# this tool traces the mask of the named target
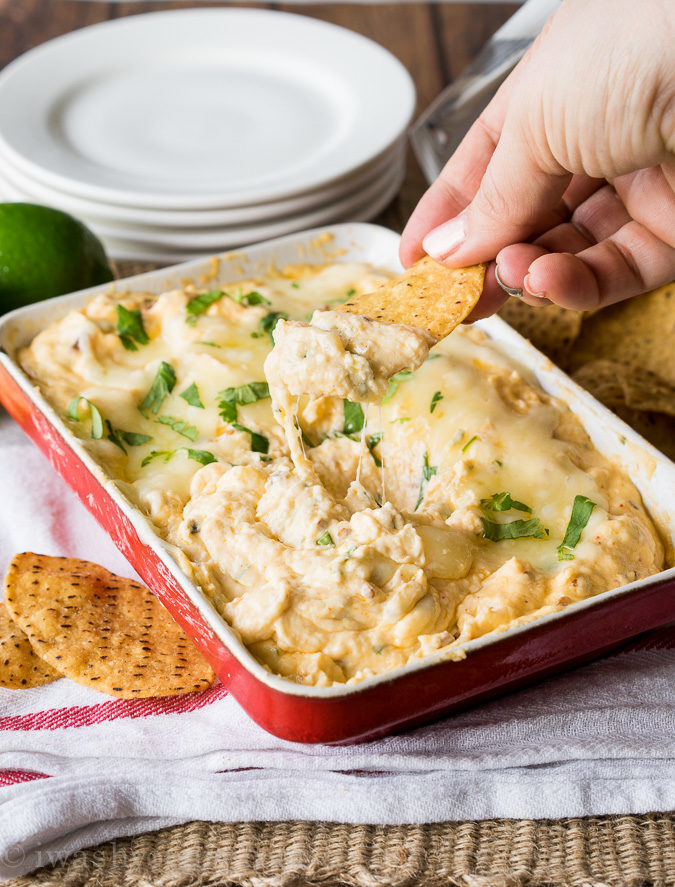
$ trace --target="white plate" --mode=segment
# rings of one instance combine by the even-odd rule
[[[163,248],[213,250],[224,249],[235,243],[250,242],[269,239],[287,233],[291,230],[299,230],[354,216],[375,204],[395,187],[399,187],[404,174],[403,166],[399,163],[355,194],[333,203],[329,202],[313,210],[292,215],[278,219],[246,226],[224,226],[206,229],[191,227],[183,229],[161,229],[148,226],[129,226],[92,223],[98,234],[104,238],[130,239],[140,244],[159,246]],[[88,225],[91,221],[83,218]]]
[[[414,109],[415,91],[410,75],[392,55],[377,44],[343,28],[301,16],[277,11],[232,8],[176,10],[132,16],[83,29],[45,43],[9,65],[0,76],[0,150],[28,175],[48,185],[87,199],[147,208],[195,209],[233,207],[285,198],[324,185],[363,166],[390,148],[405,130]]]
[[[168,247],[161,244],[144,244],[135,239],[117,238],[106,236],[93,225],[94,230],[102,239],[111,258],[162,263],[168,263],[192,259],[212,253],[213,249],[199,248],[195,249]],[[386,208],[399,191],[406,171],[402,168],[398,175],[379,194],[343,216],[331,215],[335,222],[342,222],[348,219],[351,222],[362,222],[371,220]],[[268,234],[269,238],[293,233],[301,229],[307,218],[300,215],[278,226],[276,235]],[[224,249],[246,247],[252,242],[249,235],[248,239],[241,234],[231,237],[223,237]]]
[[[205,228],[219,226],[251,224],[255,222],[270,221],[317,207],[353,194],[393,167],[404,162],[408,144],[401,139],[378,160],[368,164],[358,172],[326,187],[283,200],[236,208],[196,211],[152,210],[114,205],[78,198],[44,184],[28,176],[7,158],[0,158],[0,197],[42,203],[100,224],[111,223],[115,225],[138,225],[159,228]]]

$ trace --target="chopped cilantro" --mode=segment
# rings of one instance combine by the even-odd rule
[[[302,443],[307,447],[311,449],[316,446],[307,436],[305,432],[301,429],[298,424],[299,431],[300,429],[301,435]]]
[[[108,431],[108,439],[126,453],[126,449],[125,444],[132,446],[139,446],[149,442],[153,439],[150,435],[122,430],[123,429],[115,429],[109,421],[105,419],[105,424]]]
[[[350,287],[346,292],[345,294],[348,299],[356,294],[356,290],[354,287]]]
[[[382,461],[375,451],[375,447],[379,444],[383,436],[382,432],[367,435],[366,442],[367,447],[377,467],[382,467]]]
[[[176,382],[176,376],[175,371],[172,365],[164,361],[162,361],[152,384],[139,407],[140,411],[145,412],[150,409],[156,416],[165,398],[172,392]]]
[[[557,552],[559,560],[570,560],[575,558],[571,552],[576,546],[580,540],[583,530],[586,526],[589,520],[596,503],[582,495],[577,495],[574,500],[572,510],[563,541],[558,547]]]
[[[80,422],[79,413],[80,406],[83,402],[88,411],[91,419],[91,435],[93,439],[101,439],[103,436],[103,422],[101,414],[96,406],[86,398],[82,396],[76,396],[69,404],[67,408],[67,415],[72,419]]]
[[[430,405],[430,413],[433,413],[437,405],[444,397],[440,390],[437,390],[434,394],[431,400]]]
[[[193,441],[198,437],[198,430],[196,426],[190,424],[183,420],[181,420],[171,416],[164,415],[158,417],[155,421],[160,424],[166,425],[172,428],[177,433]]]
[[[116,307],[117,317],[117,332],[123,346],[126,350],[133,351],[138,351],[138,345],[147,345],[150,340],[144,328],[141,312],[139,309],[129,310],[119,303]]]
[[[479,439],[477,435],[474,435],[462,448],[460,452],[465,453],[474,442]]]
[[[432,361],[432,360],[440,358],[442,355],[438,353],[432,353],[430,354],[429,354],[425,361],[426,362]]]
[[[207,465],[213,462],[217,461],[216,457],[208,451],[188,448],[180,448],[176,450],[154,450],[142,460],[141,466],[144,467],[157,458],[162,458],[165,463],[168,463],[173,456],[177,453],[184,452],[190,460],[196,461],[203,465]]]
[[[255,452],[267,454],[269,449],[269,440],[263,435],[236,422],[232,422],[232,427],[239,431],[246,433],[251,436],[251,448],[253,452]]]
[[[224,297],[227,297],[244,307],[252,306],[262,304],[270,304],[269,300],[257,291],[252,291],[245,294],[239,288],[233,292],[225,290],[212,290],[196,296],[189,300],[186,306],[187,318],[187,323],[195,326],[198,316],[202,314],[213,304],[219,301]]]
[[[382,402],[384,404],[390,401],[396,393],[401,382],[408,380],[413,375],[413,371],[409,370],[403,370],[393,375],[389,380],[388,387]]]
[[[414,510],[417,511],[424,497],[424,492],[426,484],[437,472],[438,468],[437,466],[431,466],[429,463],[429,459],[428,452],[425,452],[423,462],[422,478],[421,478],[418,497]]]
[[[269,305],[271,304],[270,300],[257,291],[251,291],[243,295],[240,288],[234,293],[227,293],[228,297],[239,304],[245,307],[255,306],[261,304]]]
[[[298,282],[294,281],[290,283],[292,288],[298,289],[300,288],[300,284]]]
[[[485,512],[503,512],[514,509],[532,514],[532,508],[521,502],[513,499],[508,491],[493,494],[490,498],[481,499],[481,506]]]
[[[222,299],[226,293],[222,290],[212,290],[198,295],[190,299],[186,305],[186,311],[187,315],[186,322],[193,326],[196,324],[198,316],[204,313],[209,307]]]
[[[255,381],[236,387],[231,387],[219,392],[219,415],[227,422],[231,423],[237,421],[237,405],[244,405],[253,403],[270,397],[268,383]]]
[[[194,343],[203,345],[220,349],[222,346],[214,342],[206,340],[201,340]]]
[[[205,450],[186,448],[185,451],[189,459],[196,461],[203,465],[207,465],[217,461],[216,457],[210,452]]]
[[[178,395],[192,406],[201,409],[205,408],[203,403],[202,403],[197,385],[194,382]]]
[[[376,645],[372,647],[373,651],[376,655],[381,655],[384,649],[384,645]]]
[[[358,433],[363,429],[365,420],[363,410],[361,404],[344,399],[343,402],[344,422],[343,433],[348,435]]]
[[[334,546],[335,544],[331,535],[327,530],[316,540],[316,545],[325,546]]]
[[[273,311],[268,313],[259,321],[259,326],[261,331],[268,334],[273,343],[273,332],[279,320],[281,319],[288,320],[288,313],[281,311]]]
[[[175,450],[153,450],[141,461],[141,466],[144,467],[157,458],[162,458],[165,463],[168,463],[175,453]]]
[[[506,523],[500,524],[481,517],[484,533],[484,537],[495,542],[526,537],[541,538],[549,534],[549,530],[542,526],[539,518],[534,518],[527,520],[519,519]]]

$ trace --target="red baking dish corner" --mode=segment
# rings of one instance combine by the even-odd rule
[[[571,610],[552,621],[533,625],[518,633],[506,633],[487,643],[478,644],[463,661],[443,661],[413,669],[404,669],[382,680],[352,688],[350,692],[325,696],[306,694],[290,693],[259,679],[232,654],[205,621],[170,570],[151,547],[141,541],[134,526],[64,438],[0,364],[0,401],[56,468],[173,617],[194,640],[223,682],[252,718],[266,730],[285,739],[303,743],[361,741],[390,733],[464,708],[594,658],[613,649],[635,635],[670,622],[675,614],[675,578],[665,581],[657,577],[641,583],[640,587],[600,606]]]

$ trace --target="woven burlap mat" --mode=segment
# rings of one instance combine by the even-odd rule
[[[194,822],[100,845],[9,883],[14,887],[62,887],[190,887],[197,884],[212,887],[394,887],[600,887],[675,887],[675,814],[655,813],[641,816],[614,816],[552,821],[503,820],[392,827],[298,822],[270,823],[214,823]],[[120,278],[149,269],[148,265],[117,263]]]
[[[672,887],[675,883],[675,815],[652,814],[644,816],[608,817],[539,822],[507,820],[390,827],[298,822],[225,824],[194,822],[144,835],[103,844],[93,850],[79,852],[64,862],[11,882],[11,887],[66,885],[72,887],[190,887],[197,884],[212,887],[442,887],[636,887]]]

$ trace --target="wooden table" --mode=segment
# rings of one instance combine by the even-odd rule
[[[418,3],[384,4],[320,3],[309,5],[242,2],[239,6],[286,10],[311,16],[352,29],[380,43],[398,57],[412,75],[418,91],[418,113],[426,108],[443,87],[461,72],[487,39],[518,8],[518,4],[496,3]],[[47,40],[78,28],[123,16],[158,10],[197,7],[203,4],[181,0],[169,2],[102,2],[70,0],[0,0],[0,68],[25,51]],[[399,231],[427,185],[411,152],[408,160],[407,176],[400,193],[390,207],[376,220]],[[232,4],[211,2],[210,6],[228,6]]]

